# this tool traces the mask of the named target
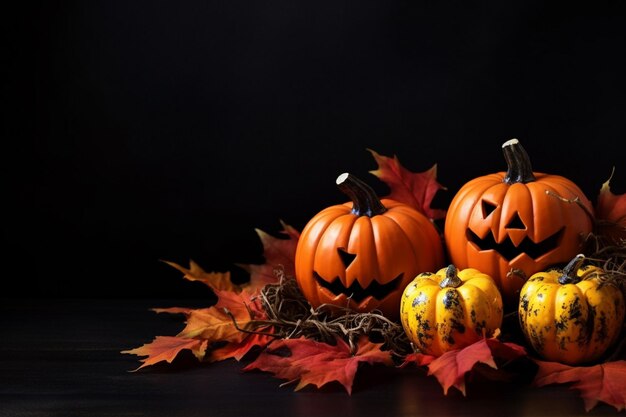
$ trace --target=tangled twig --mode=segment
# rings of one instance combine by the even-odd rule
[[[387,349],[397,356],[402,356],[411,351],[410,343],[401,325],[387,318],[378,311],[363,313],[357,312],[347,307],[340,307],[328,304],[323,304],[316,308],[312,307],[301,292],[294,278],[286,275],[282,269],[277,269],[276,273],[279,279],[278,283],[266,285],[259,296],[268,318],[264,320],[251,321],[246,331],[252,332],[272,325],[275,331],[273,336],[277,338],[293,338],[304,337],[326,343],[334,344],[337,337],[341,338],[348,343],[352,351],[356,351],[358,340],[363,336],[367,336],[372,340],[383,344],[383,349]]]
[[[592,264],[600,267],[606,272],[605,279],[612,281],[618,285],[624,292],[626,297],[626,240],[622,239],[616,242],[613,240],[607,239],[601,235],[591,233],[587,237],[585,243],[586,260]]]
[[[626,300],[626,239],[614,239],[598,234],[591,233],[587,237],[585,243],[586,260],[592,264],[602,268],[605,272],[601,278],[605,282],[615,284],[620,288]],[[620,339],[606,360],[609,361],[622,358],[626,347],[626,320],[622,326]]]

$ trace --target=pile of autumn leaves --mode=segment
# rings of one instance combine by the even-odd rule
[[[185,327],[176,336],[159,336],[140,347],[122,352],[142,357],[139,369],[164,361],[170,364],[182,351],[189,351],[204,363],[231,359],[248,362],[243,371],[258,370],[268,372],[281,380],[296,384],[295,391],[311,384],[318,388],[332,382],[339,382],[350,395],[354,379],[361,363],[400,367],[414,366],[437,378],[445,393],[453,386],[465,395],[466,375],[485,369],[497,370],[488,374],[497,379],[503,376],[497,373],[514,362],[531,362],[534,373],[531,384],[538,387],[553,384],[567,384],[580,393],[588,411],[602,401],[620,410],[626,409],[626,360],[613,360],[588,367],[575,367],[536,359],[520,344],[503,341],[503,337],[486,338],[467,347],[435,357],[412,351],[407,343],[404,349],[363,332],[351,332],[339,323],[339,332],[326,335],[301,332],[309,320],[312,328],[324,328],[323,312],[313,310],[304,299],[277,300],[299,304],[299,316],[288,325],[278,319],[268,300],[268,289],[297,288],[293,280],[295,251],[300,232],[282,222],[284,238],[277,238],[257,229],[263,247],[265,263],[242,265],[250,274],[250,280],[242,285],[235,285],[230,278],[230,272],[207,272],[191,260],[189,268],[170,262],[166,263],[182,272],[186,279],[206,284],[217,295],[217,302],[210,307],[197,309],[178,307],[153,309],[159,313],[183,314],[185,318]],[[390,187],[391,192],[388,197],[409,204],[434,219],[443,217],[446,212],[432,210],[430,204],[436,192],[443,188],[436,180],[436,166],[422,173],[414,173],[404,168],[396,157],[390,158],[370,150],[379,168],[371,172]],[[596,218],[616,223],[626,221],[626,193],[618,196],[611,193],[608,180],[601,188],[596,204]],[[399,333],[400,324],[385,323],[385,331]]]

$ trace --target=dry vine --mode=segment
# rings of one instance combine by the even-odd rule
[[[587,238],[585,243],[586,249],[586,260],[592,264],[600,267],[606,272],[605,277],[607,281],[612,281],[620,287],[626,296],[626,239],[621,239],[617,242],[606,238],[600,235],[590,234]]]
[[[329,344],[334,344],[337,337],[344,339],[350,346],[351,350],[355,353],[358,340],[363,336],[367,336],[373,341],[383,343],[383,349],[389,349],[394,355],[402,356],[411,352],[411,346],[402,327],[399,323],[390,320],[377,311],[366,313],[360,313],[350,309],[325,304],[313,309],[301,292],[294,278],[286,275],[281,268],[275,271],[279,279],[277,284],[266,285],[259,296],[269,319],[250,322],[246,331],[251,332],[272,326],[274,330],[273,336],[277,338],[297,338],[301,336]]]
[[[606,272],[602,278],[607,282],[612,282],[620,288],[626,300],[626,239],[612,239],[599,234],[591,234],[587,238],[585,242],[586,260],[595,265],[600,267]],[[605,360],[610,361],[620,359],[626,350],[626,320],[622,328],[622,333],[619,341]]]

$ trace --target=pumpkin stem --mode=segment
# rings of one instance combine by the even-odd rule
[[[343,173],[337,177],[336,183],[340,190],[346,194],[351,199],[353,203],[352,213],[358,216],[364,216],[372,217],[383,213],[387,210],[371,187],[363,181],[348,173]]]
[[[536,180],[532,170],[532,166],[527,153],[520,143],[518,139],[511,139],[502,145],[505,160],[508,168],[503,181],[508,184],[519,183],[528,183]]]
[[[446,276],[440,283],[440,288],[457,288],[463,284],[462,280],[458,276],[456,267],[451,263],[446,270]]]
[[[563,285],[568,284],[576,284],[582,280],[577,274],[578,270],[585,258],[584,254],[578,254],[563,268],[562,275],[559,277],[558,282]]]

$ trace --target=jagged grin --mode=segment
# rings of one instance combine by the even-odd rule
[[[403,273],[400,274],[390,282],[382,285],[373,279],[369,287],[363,288],[356,279],[350,287],[346,287],[342,284],[341,280],[337,277],[330,282],[325,280],[316,272],[314,272],[314,276],[320,286],[327,289],[334,294],[337,295],[343,294],[358,303],[370,296],[380,301],[398,289],[403,277]]]
[[[492,233],[488,233],[485,238],[481,238],[471,230],[467,229],[467,239],[478,247],[480,251],[491,250],[496,250],[501,256],[510,261],[521,253],[525,253],[530,257],[535,259],[553,250],[559,246],[565,229],[561,228],[560,230],[537,244],[526,236],[518,246],[514,245],[509,236],[500,243],[497,243]]]

